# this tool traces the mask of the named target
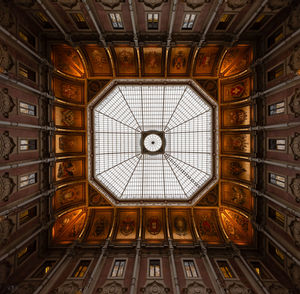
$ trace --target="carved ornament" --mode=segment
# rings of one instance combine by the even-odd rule
[[[297,73],[300,69],[300,47],[297,46],[294,50],[291,56],[289,63],[290,68],[297,74]]]
[[[290,14],[289,15],[288,23],[288,27],[293,31],[297,30],[300,26],[300,3],[298,6],[291,10]]]
[[[2,71],[7,72],[12,68],[14,64],[11,56],[8,52],[7,46],[2,44],[0,46],[0,72]]]
[[[294,263],[288,268],[289,274],[290,276],[292,281],[298,290],[300,289],[300,266]]]
[[[206,3],[210,2],[210,0],[184,0],[184,1],[188,7],[191,7],[189,8],[195,9],[202,6],[205,2]]]
[[[206,288],[203,284],[196,282],[191,283],[188,287],[184,289],[184,293],[187,294],[208,294],[212,292],[212,290],[208,288]]]
[[[12,178],[10,178],[8,173],[6,173],[0,177],[0,200],[3,201],[7,201],[9,197],[10,194],[12,194],[15,184]]]
[[[98,293],[109,294],[122,294],[122,293],[127,291],[127,288],[123,288],[120,284],[114,281],[101,288],[98,288],[97,291]]]
[[[272,294],[287,294],[290,292],[287,289],[282,287],[281,285],[277,284],[272,284],[269,288],[269,293]]]
[[[244,286],[240,284],[234,283],[232,284],[227,288],[228,292],[228,293],[233,294],[249,294],[253,293],[251,289],[247,288]]]
[[[6,244],[12,232],[14,225],[14,224],[11,219],[7,218],[8,219],[1,219],[0,217],[0,245],[2,245],[2,246]]]
[[[112,9],[120,5],[121,2],[124,2],[124,0],[96,0],[96,2],[100,2],[103,5]]]
[[[291,112],[293,112],[295,114],[295,118],[296,117],[300,116],[300,92],[298,88],[295,91],[294,95],[291,98],[291,100],[289,104]]]
[[[3,116],[7,118],[9,117],[9,114],[13,109],[15,105],[11,96],[9,95],[8,94],[8,90],[9,89],[5,88],[1,90],[0,91],[0,114],[1,112]]]
[[[9,29],[13,26],[15,22],[14,21],[13,15],[12,15],[8,6],[7,3],[2,0],[0,0],[0,8],[1,6],[0,13],[0,23],[5,29]]]
[[[1,157],[7,160],[9,159],[9,154],[11,154],[16,146],[13,139],[9,136],[9,132],[5,131],[1,136],[0,134],[0,157]]]
[[[14,0],[14,3],[19,6],[27,8],[31,8],[35,3],[37,1],[33,0]]]
[[[76,283],[72,282],[66,282],[59,287],[52,291],[53,294],[70,294],[81,293],[79,286]]]
[[[166,288],[161,284],[155,281],[147,285],[143,288],[141,288],[141,292],[145,293],[146,294],[160,294],[167,293],[169,292],[169,288]]]
[[[71,9],[77,5],[79,1],[77,0],[58,0],[58,3],[65,7],[69,8]]]
[[[291,234],[295,242],[295,245],[298,247],[300,247],[300,221],[297,219],[295,219],[295,220],[291,222],[289,226]]]
[[[285,0],[269,0],[267,6],[268,4],[268,6],[271,10],[275,10],[280,9],[287,5],[289,1]]]
[[[141,0],[139,1],[144,2],[144,5],[149,7],[153,9],[162,5],[163,2],[166,2],[166,0]]]
[[[227,4],[230,8],[235,9],[243,7],[248,3],[248,0],[227,0]]]
[[[295,136],[292,138],[290,146],[294,155],[294,157],[297,161],[300,157],[300,133],[295,133]]]

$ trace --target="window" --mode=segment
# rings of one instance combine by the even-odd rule
[[[20,142],[20,149],[21,151],[36,150],[37,148],[37,140],[35,139],[21,139]]]
[[[21,28],[19,31],[19,37],[24,41],[33,47],[37,46],[36,45],[36,40],[34,36],[25,30]]]
[[[228,261],[217,261],[218,266],[224,278],[227,279],[234,278],[234,275],[227,262]]]
[[[122,20],[120,13],[109,13],[109,15],[112,25],[114,29],[122,29],[124,28]]]
[[[24,175],[20,177],[19,187],[22,188],[26,187],[33,184],[37,183],[37,173],[32,173],[30,174]]]
[[[160,260],[158,259],[152,259],[150,260],[149,261],[149,277],[161,277],[161,273]]]
[[[34,82],[36,82],[36,72],[30,69],[26,66],[22,64],[19,64],[19,75]]]
[[[37,114],[37,107],[34,105],[29,104],[24,102],[21,102],[20,101],[19,106],[20,113],[29,115],[34,116],[38,115]]]
[[[147,26],[148,30],[156,30],[158,29],[159,19],[159,14],[157,13],[148,13],[147,16]]]
[[[275,221],[278,224],[283,227],[284,227],[285,223],[285,216],[283,214],[276,210],[271,207],[268,207],[268,217]]]
[[[250,28],[250,30],[257,31],[261,29],[268,21],[272,17],[271,15],[267,15],[262,13],[258,16],[253,24]]]
[[[184,17],[183,25],[182,26],[182,30],[192,30],[195,20],[196,16],[196,14],[188,13],[186,13]]]
[[[80,13],[72,13],[70,14],[78,29],[89,29],[89,28],[85,20],[84,16]]]
[[[37,208],[35,205],[34,207],[24,210],[19,213],[19,224],[22,225],[26,223],[36,216],[37,216]]]
[[[126,260],[115,260],[111,274],[111,277],[123,277],[124,272],[125,268]]]
[[[20,264],[26,259],[34,252],[35,252],[36,248],[36,241],[34,241],[27,246],[20,249],[17,253],[17,264]]]
[[[216,28],[216,30],[226,30],[233,19],[234,18],[234,14],[223,14],[220,19],[218,24]]]
[[[53,27],[46,16],[45,15],[45,14],[41,12],[37,12],[35,15],[35,16],[38,21],[42,26],[45,29],[53,29]]]
[[[195,265],[193,260],[184,260],[183,262],[186,275],[187,278],[197,278],[198,276]]]
[[[283,28],[281,27],[273,33],[269,38],[268,36],[267,42],[267,46],[268,48],[279,42],[283,37]]]
[[[282,100],[282,102],[277,102],[279,103],[272,104],[268,106],[268,114],[271,115],[279,114],[284,113],[285,109],[285,104]]]
[[[50,272],[53,267],[55,263],[55,261],[53,260],[48,260],[50,261],[45,261],[40,267],[32,276],[32,278],[42,279],[43,278]]]
[[[251,265],[254,269],[256,274],[262,279],[269,279],[271,278],[270,275],[261,264],[261,263],[257,261],[254,261],[250,262]]]
[[[278,175],[273,173],[269,173],[269,183],[270,183],[277,186],[281,188],[285,188],[286,182],[286,178],[283,176]]]
[[[269,244],[269,254],[281,264],[284,265],[284,263],[285,257],[283,252],[279,249],[270,243]]]
[[[268,146],[270,150],[275,150],[282,151],[286,150],[286,139],[269,139],[268,142]]]
[[[75,270],[72,275],[73,278],[83,278],[85,275],[87,271],[89,265],[91,261],[89,260],[81,260],[77,266]]]
[[[284,66],[285,65],[281,64],[277,66],[271,70],[267,73],[267,78],[268,82],[269,82],[282,76],[283,76],[284,72]]]

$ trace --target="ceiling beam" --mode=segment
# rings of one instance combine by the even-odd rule
[[[99,37],[99,41],[102,43],[105,48],[107,48],[107,44],[104,38],[99,26],[91,9],[89,4],[88,4],[87,0],[82,0],[87,11],[92,21],[97,32]]]
[[[175,18],[177,5],[178,0],[173,0],[172,5],[172,7],[170,13],[171,17],[170,15],[170,22],[168,35],[167,42],[167,49],[169,49],[171,44],[172,38],[173,29],[174,25]]]
[[[43,0],[36,0],[43,9],[48,16],[53,22],[57,27],[59,30],[64,36],[65,40],[69,42],[70,45],[74,47],[74,45],[71,38],[71,35],[67,33],[55,18],[51,12],[45,5],[42,1]]]
[[[223,0],[218,0],[218,2],[211,15],[207,24],[206,24],[204,32],[203,32],[200,40],[198,44],[198,48],[201,48],[206,39],[206,35],[213,21],[214,20],[218,10],[219,10],[220,5],[223,3]]]

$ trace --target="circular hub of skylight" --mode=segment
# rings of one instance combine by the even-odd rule
[[[216,182],[218,177],[217,168],[217,103],[191,80],[170,81],[154,80],[145,81],[127,80],[115,80],[106,87],[88,106],[88,121],[91,134],[88,139],[89,147],[89,180],[95,187],[99,191],[116,204],[141,205],[165,203],[176,204],[192,204],[207,192]]]

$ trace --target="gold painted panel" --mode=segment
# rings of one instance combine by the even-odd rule
[[[86,241],[93,244],[105,240],[108,236],[109,235],[113,219],[113,211],[112,209],[106,210],[108,209],[95,209],[90,212],[93,214],[88,234],[86,238]]]
[[[221,133],[222,140],[222,153],[237,154],[237,153],[242,154],[249,155],[252,151],[253,144],[251,138],[251,134],[249,133],[235,133],[237,132],[231,133],[226,133],[228,132],[224,133]]]
[[[218,220],[218,214],[216,209],[195,209],[194,211],[196,227],[200,236],[201,240],[202,240],[210,244],[220,244],[224,242],[224,240],[220,227]]]
[[[63,134],[59,133],[57,134],[56,134],[54,139],[55,143],[55,153],[59,155],[61,155],[65,153],[72,154],[77,154],[75,153],[81,154],[85,152],[85,135],[83,134],[73,134],[67,133],[69,134]]]
[[[238,128],[250,126],[251,118],[251,109],[250,105],[249,105],[242,107],[230,108],[222,109],[222,127],[229,128],[231,127]]]
[[[221,185],[222,188],[221,199],[222,204],[235,207],[249,213],[252,211],[253,207],[253,197],[250,190],[240,185],[235,184],[228,182],[222,182]]]
[[[148,75],[163,75],[164,64],[163,63],[164,58],[163,57],[163,49],[160,47],[144,47],[142,53],[143,51],[143,74]]]
[[[164,210],[162,209],[144,209],[143,212],[143,235],[144,239],[151,240],[151,241],[156,240],[163,240],[165,237],[164,227],[165,229],[165,223],[163,215]]]
[[[118,227],[116,237],[117,240],[134,240],[137,238],[138,230],[138,220],[139,214],[137,210],[120,210],[118,216]]]
[[[104,48],[97,45],[88,45],[83,48],[88,65],[89,71],[91,76],[105,76],[112,75],[112,70],[109,58],[105,49]]]
[[[60,210],[72,206],[83,204],[85,204],[85,186],[84,182],[79,184],[67,185],[57,190],[53,198],[53,207],[54,211]]]
[[[80,57],[80,56],[76,50],[71,47],[67,45],[56,45],[52,46],[52,60],[54,65],[56,69],[66,74],[74,77],[81,78],[85,76],[85,73],[84,66]]]
[[[132,75],[136,75],[138,74],[137,61],[135,50],[133,47],[113,47],[116,56],[117,64],[117,73],[120,75],[127,76]]]
[[[66,79],[62,78],[54,77],[53,80],[53,89],[55,97],[59,98],[67,102],[79,104],[83,104],[84,102],[84,84],[83,82]]]
[[[55,126],[56,126],[60,128],[73,129],[84,129],[84,110],[82,109],[78,109],[71,107],[68,108],[61,106],[54,105],[53,112]]]
[[[208,46],[200,49],[197,55],[195,64],[194,73],[195,76],[202,76],[200,75],[209,76],[215,76],[216,74],[216,70],[221,50],[221,46]]]
[[[226,158],[222,158],[221,163],[222,168],[221,169],[222,174],[222,178],[227,179],[239,180],[248,182],[252,182],[253,178],[253,167],[251,167],[251,163],[249,161],[241,160]]]
[[[171,51],[169,61],[169,74],[174,75],[187,75],[188,73],[190,63],[191,47],[175,47],[171,49]]]
[[[190,210],[186,210],[182,209],[183,210],[177,210],[174,209],[170,210],[170,217],[169,217],[171,233],[172,237],[175,241],[189,241],[193,240],[193,237],[191,227]]]
[[[57,161],[55,162],[54,173],[54,179],[55,181],[59,181],[71,179],[74,180],[74,178],[83,178],[85,174],[85,160],[83,159],[67,159],[63,161]]]

